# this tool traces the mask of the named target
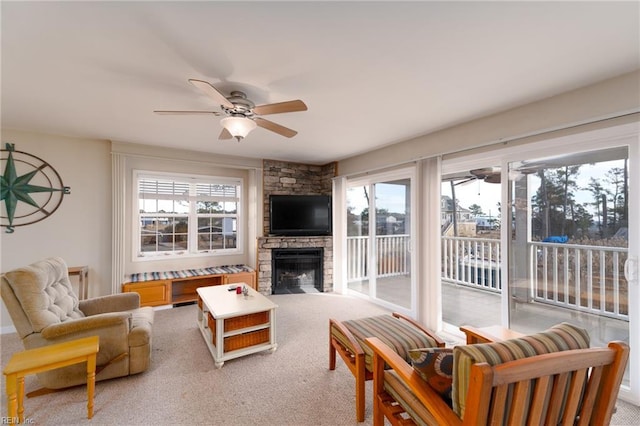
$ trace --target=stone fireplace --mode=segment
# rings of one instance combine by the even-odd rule
[[[283,249],[272,249],[272,294],[278,294],[323,292],[323,248],[283,248]]]
[[[269,236],[269,196],[273,194],[322,195],[332,195],[332,179],[336,174],[337,163],[332,163],[320,166],[286,162],[273,160],[263,160],[263,175],[264,237],[258,238],[257,246],[258,262],[258,290],[264,294],[299,292],[301,286],[310,291],[309,280],[309,271],[296,271],[295,268],[306,269],[308,260],[306,255],[313,249],[320,251],[320,271],[315,273],[313,287],[315,291],[324,292],[333,291],[333,252],[331,236],[298,236],[294,237],[276,236]],[[280,278],[274,276],[274,253],[279,250],[293,250],[305,255],[298,264],[290,259],[284,261],[290,271]],[[285,285],[291,288],[285,290]]]
[[[313,288],[319,292],[328,292],[333,290],[333,262],[332,237],[262,237],[258,239],[258,290],[264,294],[298,293],[304,290],[312,291],[310,287],[309,266],[310,261],[309,257],[313,250],[317,253],[321,253],[320,263],[321,275],[314,276]],[[291,257],[281,259],[290,273],[280,278],[286,282],[278,282],[278,277],[274,277],[274,253],[276,258],[279,254],[303,255],[297,262]],[[287,290],[287,286],[292,287]],[[303,286],[307,288],[298,288]]]

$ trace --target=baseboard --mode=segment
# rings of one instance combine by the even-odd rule
[[[173,305],[169,304],[170,305],[166,305],[154,306],[153,309],[154,311],[159,310],[172,309],[173,307]]]
[[[16,333],[17,331],[13,325],[9,326],[4,326],[0,328],[0,334],[7,334]]]

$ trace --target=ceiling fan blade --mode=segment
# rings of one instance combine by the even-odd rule
[[[283,102],[279,103],[267,104],[254,107],[253,110],[256,114],[261,115],[265,115],[283,113],[289,112],[306,111],[307,107],[305,103],[300,100],[294,100],[292,101]]]
[[[232,139],[233,137],[229,131],[225,128],[223,128],[219,136],[220,141],[221,140]]]
[[[190,115],[199,114],[197,115],[206,114],[211,114],[215,116],[219,116],[220,114],[219,112],[213,111],[198,111],[174,110],[176,111],[170,110],[154,110],[153,112],[157,114],[164,115]]]
[[[279,134],[288,138],[290,138],[296,135],[297,131],[288,128],[268,120],[260,118],[255,118],[254,120],[258,126],[271,131]]]
[[[218,104],[228,108],[234,108],[234,105],[221,93],[212,85],[206,81],[194,79],[187,80],[193,85],[202,91],[215,101]]]
[[[487,167],[489,168],[474,169],[469,171],[472,175],[479,179],[483,179],[486,183],[500,183],[501,177],[500,168],[496,167]]]

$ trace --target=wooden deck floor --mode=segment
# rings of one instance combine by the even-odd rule
[[[555,324],[566,321],[586,328],[591,336],[593,346],[603,346],[612,340],[618,340],[629,341],[628,322],[540,303],[531,303],[513,302],[511,324],[511,328],[522,333],[530,333],[543,330]],[[443,282],[443,321],[454,326],[471,325],[478,327],[500,324],[501,320],[501,295],[474,289],[446,282]],[[377,286],[377,298],[405,308],[410,308],[410,285],[409,280],[405,275],[378,279]],[[368,281],[357,283],[350,283],[348,288],[368,295]]]

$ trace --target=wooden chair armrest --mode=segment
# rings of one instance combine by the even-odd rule
[[[523,334],[500,326],[484,327],[482,329],[466,325],[460,327],[460,330],[464,332],[466,336],[466,344],[490,343],[502,341],[510,339],[522,337]]]
[[[413,319],[395,311],[392,315],[397,318],[407,321],[415,327],[419,329],[426,334],[436,341],[438,347],[445,347],[445,341],[433,332],[427,329]]]
[[[408,363],[379,339],[373,337],[365,339],[365,343],[369,345],[373,350],[373,356],[384,361],[387,365],[397,373],[399,377],[409,388],[436,420],[438,424],[444,424],[453,426],[462,424],[461,420],[453,411],[436,391],[432,389]],[[377,382],[384,380],[383,376],[384,370],[376,370],[374,373],[374,389]]]
[[[340,331],[344,335],[351,345],[351,348],[347,349],[352,349],[355,355],[364,355],[364,352],[360,345],[350,331],[339,321],[331,318],[330,321],[330,331],[332,327],[333,327]]]

